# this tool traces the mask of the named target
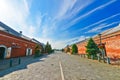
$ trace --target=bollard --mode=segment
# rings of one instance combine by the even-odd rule
[[[91,59],[94,59],[93,55],[91,55]]]
[[[19,65],[21,62],[21,58],[19,56]]]
[[[98,60],[100,63],[100,56],[98,56]]]
[[[85,55],[84,53],[84,57],[85,59]]]
[[[13,62],[11,58],[10,60],[10,67],[12,67],[12,62]]]
[[[111,58],[107,57],[107,64],[110,64],[110,59]]]

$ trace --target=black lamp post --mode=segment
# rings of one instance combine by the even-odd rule
[[[98,35],[100,39],[100,46],[101,48],[102,44],[101,34],[98,34]],[[104,60],[105,56],[104,57],[105,54],[102,49],[102,52],[103,62],[105,62],[105,58]]]
[[[101,41],[101,34],[98,34],[100,39],[100,46],[102,42]]]

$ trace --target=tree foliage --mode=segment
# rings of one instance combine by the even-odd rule
[[[90,59],[91,56],[95,57],[99,51],[99,48],[98,47],[92,38],[90,38],[87,44],[86,49],[87,54]]]
[[[62,47],[61,51],[64,52],[64,49]]]
[[[50,44],[49,43],[48,41],[47,44],[45,46],[45,52],[47,53],[51,53],[52,52],[52,48]]]
[[[39,44],[37,44],[35,48],[35,57],[37,57],[41,56],[42,52],[41,54],[41,48]]]
[[[78,48],[75,43],[74,45],[73,43],[72,48],[72,54],[77,54],[78,52]]]

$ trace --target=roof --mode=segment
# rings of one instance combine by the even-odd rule
[[[119,25],[113,28],[107,30],[101,33],[103,35],[105,35],[110,34],[115,32],[120,31],[120,23]]]
[[[103,36],[108,35],[112,33],[120,31],[120,23],[118,26],[111,28],[100,33],[102,37]],[[94,35],[93,38],[99,37],[98,36],[98,35]]]
[[[20,36],[21,34],[14,30],[8,26],[1,22],[0,23],[0,30],[4,31],[16,36]]]
[[[36,43],[41,44],[44,48],[45,46],[45,44],[40,42],[37,40],[33,38],[32,37],[32,41]]]
[[[36,43],[41,44],[40,42],[33,38],[30,38],[24,35],[23,34],[16,31],[10,27],[0,21],[0,30],[13,35],[17,37],[21,37],[22,38]]]
[[[39,42],[39,41],[33,38],[31,40],[36,43],[42,44]]]

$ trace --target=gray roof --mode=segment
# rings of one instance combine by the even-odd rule
[[[1,22],[0,23],[0,30],[7,32],[18,37],[18,36],[22,35],[21,34],[11,28],[5,24]]]
[[[105,35],[107,35],[115,32],[120,31],[120,24],[118,24],[118,26],[111,28],[100,33],[102,36]],[[99,35],[94,35],[93,38],[98,36]]]
[[[32,41],[36,43],[41,44],[44,48],[45,44],[40,42],[37,40],[33,38],[32,37]]]
[[[105,35],[110,34],[115,32],[120,31],[120,23],[119,25],[113,28],[107,30],[101,33],[101,34]]]
[[[40,44],[42,44],[40,42],[33,38],[28,38],[30,37],[25,36],[22,34],[16,31],[5,24],[0,21],[0,30],[1,30],[8,33],[18,37],[20,37],[27,40]]]
[[[33,42],[41,44],[39,41],[33,38],[32,39]]]

